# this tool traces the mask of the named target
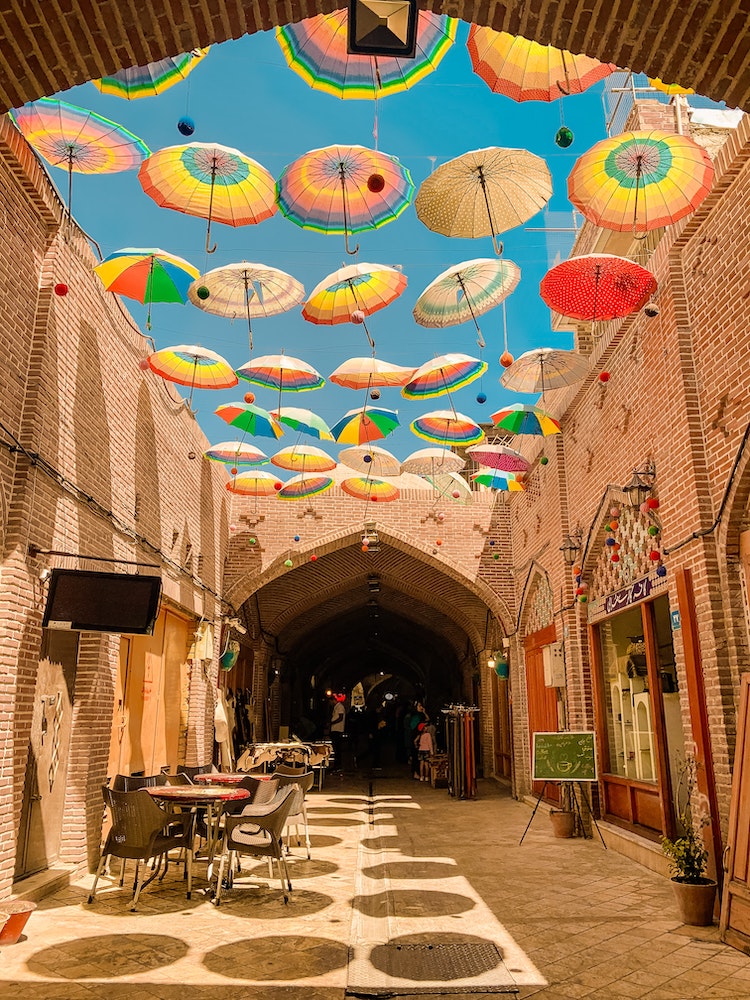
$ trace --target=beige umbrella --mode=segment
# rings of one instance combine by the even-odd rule
[[[368,475],[377,477],[386,476],[396,476],[400,474],[401,468],[399,460],[385,449],[370,445],[356,446],[345,449],[339,453],[339,461],[350,468]]]
[[[466,153],[438,167],[421,185],[415,204],[418,217],[429,229],[450,237],[477,238],[491,236],[496,254],[501,256],[502,246],[497,243],[496,235],[523,224],[545,206],[552,194],[551,174],[543,159],[525,150],[490,147]]]
[[[409,473],[421,476],[432,476],[440,474],[460,471],[466,464],[464,458],[448,448],[433,447],[420,449],[410,454],[403,462],[401,466],[401,473]]]
[[[589,359],[573,351],[548,348],[538,348],[521,354],[503,373],[500,380],[503,386],[522,392],[532,393],[539,392],[543,395],[546,389],[556,388],[573,384],[584,378],[589,369]]]
[[[368,389],[372,387],[381,387],[402,386],[411,380],[417,368],[408,368],[389,363],[374,357],[367,357],[351,358],[340,365],[329,377],[329,381],[347,388],[356,389]]]
[[[302,473],[318,473],[330,471],[336,467],[336,461],[321,448],[298,444],[293,446],[282,449],[271,457],[270,462],[280,468]]]

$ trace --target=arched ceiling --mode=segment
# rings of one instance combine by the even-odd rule
[[[191,0],[190,5],[177,0],[85,0],[0,0],[0,104],[4,110],[125,68],[268,28],[344,6],[341,0]],[[620,66],[695,88],[699,93],[741,108],[750,104],[750,68],[747,44],[750,0],[629,0],[615,4],[610,0],[496,0],[423,0],[420,6],[612,62]]]

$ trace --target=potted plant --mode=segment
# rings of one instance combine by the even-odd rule
[[[549,814],[553,830],[553,835],[557,838],[565,839],[573,837],[575,830],[575,814],[572,808],[571,795],[570,787],[564,783],[560,787],[560,807],[557,809],[551,809]]]
[[[693,755],[688,755],[680,765],[680,786],[677,798],[684,797],[684,804],[677,817],[682,834],[674,839],[663,837],[661,842],[663,851],[669,860],[673,886],[682,922],[694,926],[707,926],[712,924],[717,882],[706,876],[708,854],[703,837],[703,829],[710,824],[710,817],[704,808],[694,814],[693,807],[697,785],[696,779],[697,765]]]

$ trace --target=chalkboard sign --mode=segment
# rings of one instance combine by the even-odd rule
[[[532,762],[533,780],[551,781],[593,782],[597,780],[595,734],[590,732],[533,733],[533,749]]]

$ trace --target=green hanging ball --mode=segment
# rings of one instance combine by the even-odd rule
[[[197,288],[196,293],[198,298],[203,301],[210,297],[210,290],[204,285],[202,285]]]
[[[648,534],[653,537],[657,535],[659,533],[659,529],[656,525],[651,525],[648,529]]]
[[[288,559],[284,561],[284,566],[290,569],[293,565],[293,561],[290,559]]]
[[[540,464],[544,466],[544,465],[548,464],[549,460],[550,459],[546,456],[541,456],[539,462],[540,460]]]
[[[257,539],[254,537],[250,537],[248,540],[249,545],[253,546],[257,544]]]
[[[493,553],[493,559],[495,560],[499,560],[500,557],[499,554],[495,553],[494,555]]]
[[[574,140],[574,135],[571,129],[566,126],[561,126],[558,130],[555,136],[555,142],[558,147],[563,148],[567,148],[571,146]]]

